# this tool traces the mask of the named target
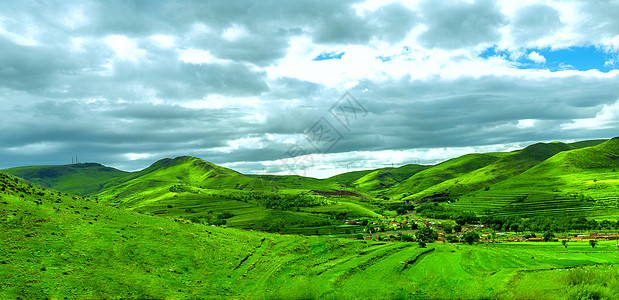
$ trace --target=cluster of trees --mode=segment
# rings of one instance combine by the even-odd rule
[[[544,231],[561,232],[571,230],[589,230],[612,229],[619,229],[619,221],[613,222],[608,220],[598,221],[591,219],[587,219],[583,217],[572,218],[568,217],[540,217],[524,218],[516,217],[494,216],[483,216],[479,221],[493,229],[499,231],[509,231],[520,232],[527,231],[546,232]]]
[[[284,233],[289,232],[293,232],[297,229],[301,228],[318,227],[332,225],[333,223],[329,219],[318,216],[301,215],[289,213],[280,213],[278,214],[274,214],[257,222],[253,228],[264,231]]]
[[[386,208],[389,210],[395,211],[400,215],[404,214],[415,209],[415,207],[413,204],[409,203],[395,203],[393,204],[388,204]]]
[[[490,214],[484,216],[478,217],[475,213],[466,211],[462,212],[436,203],[425,203],[415,209],[419,215],[426,217],[438,219],[448,219],[455,220],[458,225],[471,224],[483,224],[497,231],[512,231],[517,232],[530,231],[543,232],[547,231],[560,232],[571,230],[589,230],[612,229],[619,229],[619,221],[616,222],[607,220],[599,221],[582,217],[540,216],[534,217],[506,216],[498,216]]]
[[[475,213],[467,211],[458,211],[451,208],[437,203],[426,203],[419,206],[416,210],[419,215],[430,218],[437,219],[448,219],[455,220],[459,225],[479,223],[479,219]]]
[[[270,209],[287,210],[292,210],[301,207],[311,207],[316,206],[325,205],[327,201],[321,197],[311,195],[299,194],[295,195],[275,194],[259,194],[255,195],[252,195],[249,197],[259,205],[263,206]]]
[[[227,223],[227,219],[228,219],[234,216],[234,214],[229,212],[225,212],[215,215],[214,215],[211,210],[207,215],[200,217],[194,215],[186,217],[184,218],[192,223],[203,224],[220,226],[228,224]]]

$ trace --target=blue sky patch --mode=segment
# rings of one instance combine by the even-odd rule
[[[404,57],[409,56],[412,52],[411,48],[408,46],[403,46],[401,52],[396,54],[388,55],[380,55],[376,57],[381,60],[383,62],[387,62],[392,60],[398,57]]]
[[[323,51],[323,52],[312,60],[313,61],[320,61],[334,59],[341,59],[341,57],[346,53],[342,51],[342,52],[333,51],[329,52]]]
[[[619,68],[618,52],[606,52],[599,48],[593,46],[581,47],[572,47],[564,49],[553,50],[549,48],[535,49],[537,48],[522,49],[522,55],[515,58],[512,53],[504,49],[499,49],[496,46],[485,49],[479,56],[485,59],[496,56],[503,58],[503,59],[517,63],[516,67],[522,69],[548,69],[552,71],[569,70],[574,70],[585,71],[595,69],[604,72]],[[545,58],[541,60],[532,52]],[[533,58],[537,58],[536,62]]]

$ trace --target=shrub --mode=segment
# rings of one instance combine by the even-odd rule
[[[419,229],[416,235],[418,241],[428,242],[432,242],[436,240],[438,238],[438,234],[432,229],[427,227],[421,227],[423,228]]]
[[[470,231],[472,232],[467,232],[464,236],[464,241],[470,245],[471,245],[474,243],[479,241],[480,237],[476,232]]]

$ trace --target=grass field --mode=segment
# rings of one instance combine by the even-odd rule
[[[588,296],[611,296],[616,290],[617,272],[613,266],[619,263],[619,255],[613,241],[601,241],[594,249],[587,243],[568,243],[567,248],[558,242],[539,243],[459,244],[428,244],[427,248],[421,248],[417,243],[399,242],[383,242],[272,234],[193,224],[180,220],[150,216],[108,206],[81,198],[31,187],[1,174],[0,228],[4,238],[0,242],[0,297],[29,299],[52,298],[199,298],[222,297],[245,298],[405,298],[432,299],[440,298],[553,299]],[[602,279],[594,282],[579,272]]]

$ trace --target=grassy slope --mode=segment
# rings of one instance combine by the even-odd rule
[[[609,140],[605,139],[597,139],[595,140],[588,140],[569,143],[570,146],[572,146],[577,149],[589,147],[596,146]]]
[[[412,176],[417,173],[431,167],[429,166],[410,164],[396,168],[384,168],[375,170],[353,181],[351,185],[355,188],[365,192],[370,191],[375,191],[384,189],[394,185]]]
[[[393,199],[405,198],[410,195],[415,194],[450,179],[455,178],[483,167],[497,160],[504,154],[498,153],[491,153],[489,154],[469,154],[449,160],[417,173],[400,183],[387,190],[386,193]]]
[[[35,185],[60,191],[69,192],[76,195],[85,196],[91,195],[102,190],[104,184],[112,180],[125,177],[130,173],[93,163],[76,164],[57,166],[36,166],[20,167],[3,170],[3,172],[20,177]]]
[[[328,212],[345,211],[349,218],[366,217],[378,217],[365,203],[351,202],[344,198],[325,200],[333,210],[317,210],[325,215],[316,215],[303,211],[287,211],[283,212],[268,208],[256,201],[252,196],[278,197],[284,195],[312,195],[311,190],[336,190],[340,188],[339,184],[316,179],[297,176],[276,176],[244,175],[232,170],[215,165],[194,157],[181,157],[162,160],[148,168],[107,184],[106,190],[101,193],[93,195],[91,198],[146,213],[174,217],[191,217],[202,219],[224,213],[231,213],[235,216],[227,220],[229,226],[241,228],[266,230],[273,229],[273,219],[290,227],[282,232],[296,232],[299,227],[318,227],[329,225]],[[174,186],[181,187],[175,191]],[[335,201],[341,202],[337,206]]]
[[[472,246],[431,244],[429,249],[419,248],[415,243],[385,243],[309,237],[285,236],[192,224],[133,213],[83,199],[32,187],[0,174],[0,231],[4,235],[0,242],[0,298],[38,299],[43,298],[193,298],[225,297],[230,298],[453,298],[562,298],[565,290],[560,271],[545,271],[554,268],[600,265],[600,270],[608,264],[618,264],[619,258],[611,242],[601,242],[594,250],[584,243],[571,243],[567,249],[556,243],[525,243],[476,245]],[[523,270],[537,270],[534,278]],[[532,279],[541,277],[546,279],[542,285]]]
[[[517,151],[513,152],[506,156],[497,160],[486,166],[467,173],[452,179],[440,183],[408,197],[410,200],[420,200],[426,197],[430,197],[436,194],[445,194],[452,198],[456,198],[470,192],[475,191],[520,174],[547,159],[560,152],[574,149],[573,147],[563,143],[554,142],[556,143],[538,143]]]
[[[616,193],[619,188],[619,176],[616,171],[619,167],[619,138],[614,138],[596,146],[561,152],[519,175],[492,186],[489,191],[477,191],[467,195],[453,205],[460,208],[481,211],[485,209],[507,214],[526,214],[530,215],[551,214],[597,215],[602,214],[611,215],[616,213],[616,209],[619,205],[619,198]],[[588,200],[590,196],[592,201]]]

